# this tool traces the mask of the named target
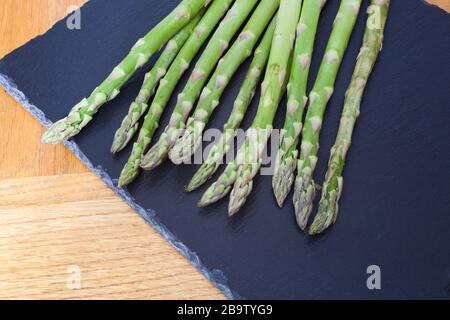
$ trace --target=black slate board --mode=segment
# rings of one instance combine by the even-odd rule
[[[304,298],[450,298],[450,116],[449,99],[450,15],[419,0],[392,0],[392,9],[386,34],[384,50],[368,87],[345,174],[345,187],[338,224],[324,236],[312,239],[297,230],[290,201],[283,210],[277,208],[271,194],[271,176],[257,178],[255,189],[242,213],[231,220],[226,215],[227,200],[202,211],[195,206],[203,189],[192,195],[185,194],[183,187],[195,171],[195,166],[174,167],[168,163],[155,171],[144,174],[125,192],[113,187],[130,149],[115,157],[108,153],[112,137],[141,83],[144,70],[133,77],[116,100],[104,106],[95,119],[69,146],[76,153],[120,195],[231,298],[267,299]],[[0,81],[4,88],[46,125],[62,116],[105,77],[135,41],[169,12],[178,1],[94,0],[82,8],[82,30],[69,31],[63,20],[42,37],[36,38],[0,61]],[[335,94],[330,103],[321,140],[320,160],[316,174],[317,182],[322,182],[330,149],[336,133],[345,90],[348,85],[362,38],[365,16],[361,14],[337,82]],[[331,0],[326,6],[319,30],[312,75],[314,80],[339,1]],[[220,127],[226,117],[245,72],[243,67],[222,100],[224,107],[216,113],[213,126]],[[371,265],[380,265],[382,289],[371,291],[366,286],[367,268]],[[281,125],[284,111],[279,111],[277,127]]]

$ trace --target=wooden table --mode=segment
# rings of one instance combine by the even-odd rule
[[[40,143],[43,127],[13,99],[0,89],[0,298],[87,299],[120,299],[124,298],[147,299],[224,299],[223,295],[199,273],[196,269],[94,175],[88,171],[80,161],[62,146],[47,146]],[[43,33],[57,21],[65,16],[70,5],[82,5],[86,0],[1,0],[0,5],[0,57],[22,45],[35,36]],[[429,0],[435,3],[450,11],[450,0]]]

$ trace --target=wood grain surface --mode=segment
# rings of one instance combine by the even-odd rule
[[[2,90],[0,90],[0,293],[0,299],[78,299],[224,299],[223,295],[186,260],[92,173],[69,151],[61,146],[47,146],[40,143],[43,127],[24,109]],[[0,58],[34,37],[47,31],[53,24],[66,15],[70,6],[83,4],[86,0],[0,0]],[[450,0],[429,0],[450,12]]]

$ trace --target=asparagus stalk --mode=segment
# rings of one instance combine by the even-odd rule
[[[367,83],[372,72],[379,54],[382,48],[384,34],[384,30],[388,15],[390,0],[372,0],[369,10],[369,15],[362,46],[357,62],[351,83],[347,92],[340,124],[339,130],[335,144],[331,150],[331,154],[328,169],[323,187],[322,197],[319,206],[318,213],[310,229],[310,235],[321,233],[336,222],[338,211],[338,203],[342,193],[343,183],[343,173],[346,156],[351,144],[352,136],[355,125],[360,113],[361,102]]]
[[[261,0],[261,1],[236,41],[221,60],[214,74],[211,78],[208,84],[203,90],[200,100],[192,116],[187,120],[184,134],[175,144],[169,153],[169,158],[176,164],[181,164],[189,161],[192,156],[201,144],[202,138],[202,133],[215,108],[219,105],[219,100],[228,84],[239,67],[252,53],[255,46],[263,33],[266,29],[279,6],[279,0]]]
[[[245,143],[239,150],[236,159],[228,165],[221,177],[207,190],[200,201],[199,205],[203,206],[216,201],[225,196],[231,189],[234,182],[229,208],[229,215],[235,214],[245,202],[252,189],[252,182],[261,165],[261,154],[267,141],[279,103],[284,91],[288,66],[295,38],[295,29],[299,19],[302,4],[302,0],[281,0],[274,37],[265,77],[262,87],[262,94],[257,114],[252,125],[248,131]]]
[[[165,75],[168,69],[185,43],[193,32],[203,14],[203,10],[173,38],[168,43],[158,60],[150,71],[145,75],[144,82],[135,101],[130,105],[129,112],[123,121],[119,129],[116,131],[111,149],[111,153],[117,153],[125,148],[136,132],[139,126],[139,121],[140,119],[148,109],[148,101],[155,92],[155,90],[159,82]]]
[[[275,17],[269,26],[263,38],[255,51],[253,59],[248,72],[238,95],[234,102],[233,109],[229,118],[224,126],[222,135],[218,143],[211,148],[210,153],[208,157],[194,176],[186,188],[188,192],[193,191],[205,183],[218,169],[225,154],[229,151],[237,129],[240,127],[248,108],[255,94],[255,90],[259,83],[263,73],[266,67],[269,56],[276,24],[276,19]]]
[[[303,130],[303,135],[300,158],[298,162],[298,173],[295,184],[294,203],[297,221],[301,229],[305,229],[311,213],[316,192],[316,187],[313,177],[314,170],[318,160],[317,155],[319,144],[320,131],[328,102],[332,95],[334,90],[334,84],[344,55],[357,18],[362,0],[342,0],[330,38],[327,47],[326,52],[313,89],[310,94],[309,108],[307,113]]]
[[[296,168],[298,153],[297,144],[303,125],[302,121],[305,108],[308,99],[306,95],[308,77],[314,45],[317,28],[321,12],[326,0],[305,0],[297,30],[297,38],[294,52],[294,56],[288,89],[288,99],[285,123],[282,136],[280,148],[277,157],[276,167],[272,183],[275,197],[279,206],[282,207],[286,198],[290,191],[294,180],[294,172]]]
[[[202,8],[208,5],[211,0],[183,0],[171,14],[170,14],[146,35],[135,44],[131,51],[118,66],[115,67],[112,72],[93,92],[89,97],[84,99],[76,105],[72,109],[67,117],[55,123],[42,137],[43,142],[52,144],[61,143],[76,135],[91,121],[93,117],[103,104],[115,98],[119,93],[121,88],[138,69],[148,62],[152,55],[196,16]]]
[[[140,169],[141,158],[148,147],[159,124],[160,119],[178,82],[186,71],[194,58],[229,8],[234,0],[222,0],[213,2],[195,29],[194,32],[187,41],[172,64],[167,73],[161,81],[154,99],[142,125],[137,142],[133,144],[133,149],[127,163],[123,169],[119,179],[119,186],[122,187],[130,183],[138,176]]]
[[[142,159],[141,167],[147,170],[154,168],[163,162],[179,136],[185,125],[185,122],[191,111],[194,104],[213,69],[217,63],[229,46],[229,42],[244,22],[258,1],[256,0],[236,0],[236,1],[214,35],[197,63],[191,76],[187,84],[182,92],[178,97],[178,101],[169,123],[159,140]]]

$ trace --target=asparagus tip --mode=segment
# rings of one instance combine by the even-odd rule
[[[199,208],[203,208],[207,206],[208,204],[201,199],[201,200],[198,201],[197,206]]]
[[[42,136],[41,141],[44,144],[58,144],[58,141],[56,140],[48,134],[48,131]]]
[[[286,199],[278,196],[277,195],[276,193],[275,196],[278,207],[279,205],[279,208],[283,208],[285,200]]]
[[[60,121],[55,123],[43,134],[41,139],[42,143],[47,144],[59,144],[63,143],[75,134],[72,133],[76,130],[74,130],[70,127],[68,127],[63,118],[63,120]]]
[[[312,205],[309,205],[309,206],[301,208],[297,208],[296,206],[295,210],[296,218],[298,225],[302,231],[305,231],[307,228],[308,223],[310,215],[312,211]]]
[[[183,135],[178,139],[172,148],[169,153],[169,157],[172,162],[176,165],[180,165],[189,161],[196,151],[201,144],[201,136],[196,133],[194,128],[189,127],[185,131]]]
[[[321,187],[316,184],[314,180],[313,181],[310,175],[305,173],[309,171],[302,171],[301,175],[297,179],[295,184],[295,188],[293,200],[297,222],[301,230],[305,231],[307,227],[308,222],[313,209],[313,203],[317,192]]]
[[[230,217],[236,214],[242,207],[246,201],[248,196],[249,192],[243,192],[240,187],[235,186],[231,194],[230,199],[228,210],[229,215]]]
[[[160,157],[155,156],[155,154],[151,151],[145,156],[144,156],[140,164],[140,167],[144,170],[149,171],[155,169],[162,161]]]
[[[233,190],[231,194],[230,199],[228,210],[229,217],[231,217],[238,213],[246,201],[247,197],[247,194],[243,194],[242,192],[238,190],[235,194],[235,190]]]
[[[192,183],[192,181],[187,185],[185,187],[185,191],[189,193],[194,191],[198,188]]]
[[[240,208],[229,208],[228,213],[229,217],[233,217],[238,212]]]
[[[114,141],[111,147],[110,151],[112,154],[116,154],[123,150],[124,146],[120,144],[119,145],[117,140],[114,140]]]
[[[200,179],[196,174],[187,185],[185,189],[186,189],[187,192],[192,192],[196,190],[202,186],[207,180],[203,179]]]
[[[202,172],[201,168],[194,176],[190,181],[186,187],[186,191],[188,192],[192,192],[196,190],[206,182],[206,181],[201,174]]]
[[[276,173],[273,177],[272,184],[273,191],[275,199],[276,199],[277,204],[281,209],[284,205],[284,203],[286,198],[285,194],[282,189],[280,185],[281,184],[283,183],[283,179],[277,174]]]
[[[130,173],[128,170],[124,169],[119,178],[118,185],[119,188],[122,188],[128,185],[132,182],[133,182],[136,177],[137,177],[138,173],[136,172],[130,174]]]
[[[312,236],[317,235],[323,233],[330,225],[321,217],[323,216],[318,216],[314,221],[310,228],[309,233]]]
[[[119,153],[120,150],[119,150],[113,145],[110,150],[110,152],[114,155],[118,153]]]
[[[283,207],[284,203],[288,196],[293,184],[295,176],[294,174],[297,166],[297,160],[296,152],[292,152],[283,156],[280,155],[280,159],[279,164],[275,173],[273,177],[272,184],[275,197],[279,206]]]

